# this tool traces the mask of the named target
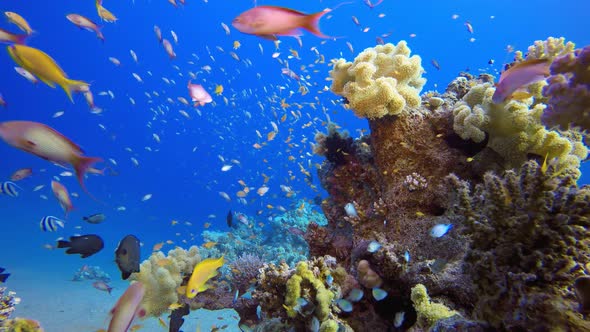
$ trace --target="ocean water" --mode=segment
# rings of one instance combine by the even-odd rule
[[[536,40],[562,36],[581,47],[590,44],[590,35],[584,26],[590,17],[590,2],[572,0],[554,1],[384,1],[371,9],[361,1],[339,3],[335,1],[292,1],[260,2],[256,5],[278,5],[310,13],[342,5],[321,19],[321,32],[336,39],[322,39],[305,32],[299,45],[295,38],[283,37],[277,49],[274,42],[243,34],[230,26],[233,18],[256,4],[249,2],[187,0],[185,6],[174,7],[166,0],[104,1],[103,5],[119,18],[115,23],[100,22],[93,1],[28,1],[4,0],[0,9],[21,14],[35,31],[26,43],[51,55],[71,78],[90,82],[96,105],[104,110],[101,114],[91,114],[81,94],[74,95],[74,103],[70,102],[63,91],[40,83],[33,85],[14,71],[15,64],[4,49],[0,51],[0,91],[8,105],[0,110],[0,121],[30,120],[51,126],[80,145],[88,156],[101,156],[112,171],[103,176],[89,175],[85,180],[88,190],[102,202],[95,201],[80,189],[75,177],[59,176],[65,169],[0,143],[0,180],[6,181],[15,170],[31,166],[34,176],[18,183],[22,189],[18,198],[0,195],[1,226],[0,265],[12,274],[6,285],[23,298],[16,312],[41,321],[48,331],[93,331],[108,325],[108,311],[127,284],[117,280],[113,296],[67,281],[83,264],[98,265],[118,280],[113,254],[119,240],[127,234],[134,234],[143,242],[142,259],[147,259],[153,245],[167,240],[185,248],[203,243],[201,233],[210,222],[210,230],[228,231],[225,219],[229,209],[257,217],[262,222],[281,213],[277,208],[296,209],[299,200],[326,196],[317,178],[314,165],[323,161],[311,151],[315,132],[324,130],[327,119],[333,120],[355,137],[368,128],[366,121],[339,106],[339,97],[326,90],[330,59],[342,57],[351,60],[362,50],[376,45],[376,37],[386,34],[385,43],[406,40],[413,53],[421,56],[428,82],[423,91],[442,90],[460,71],[497,73],[513,58],[507,47],[523,51]],[[44,248],[46,244],[54,245],[57,238],[89,233],[98,234],[105,240],[105,250],[87,259]],[[50,190],[50,181],[57,176],[70,191],[80,196],[72,198],[76,209],[67,216],[66,227],[54,233],[43,233],[38,224],[43,215],[65,216]],[[187,87],[190,72],[197,74],[193,82],[201,84],[213,95],[214,102],[198,108],[201,114],[178,101],[178,97],[189,99]],[[81,14],[100,24],[106,41],[102,42],[91,32],[79,29],[64,17],[71,13]],[[281,74],[280,58],[308,82],[309,93],[302,95],[297,82]],[[265,184],[271,189],[263,197],[251,191],[245,204],[239,203],[235,193],[241,189],[240,179],[255,190]],[[154,24],[160,27],[164,37],[172,42],[177,58],[171,61],[153,32]],[[108,219],[98,226],[82,222],[82,216],[103,212]],[[72,322],[86,312],[99,322],[73,328]],[[18,29],[2,18],[0,28],[17,33]],[[273,130],[272,121],[279,127],[275,140],[267,141],[267,134]],[[583,165],[581,183],[590,183],[587,165]],[[290,187],[297,194],[287,198],[280,185]],[[216,84],[225,88],[220,96],[213,94]],[[315,63],[319,56],[312,49],[325,57],[325,63]],[[122,63],[116,67],[108,58],[115,57]],[[219,195],[221,191],[232,196],[229,202]],[[171,30],[178,35],[178,44],[172,41]],[[466,30],[467,20],[474,28],[473,34]],[[231,28],[228,35],[221,26],[223,22]],[[130,49],[138,55],[137,63],[132,60]],[[440,63],[440,71],[431,64],[432,59]],[[234,165],[229,171],[221,171],[223,165]],[[228,52],[235,52],[241,60],[235,60]],[[292,105],[283,110],[280,101]],[[186,111],[191,117],[186,119],[179,111]],[[142,76],[141,84],[131,74]],[[100,94],[111,90],[114,97]],[[162,78],[176,81],[168,85]],[[235,40],[242,45],[234,50]],[[141,200],[150,193],[151,200]]]

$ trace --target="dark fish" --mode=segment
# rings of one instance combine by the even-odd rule
[[[115,260],[122,274],[122,279],[126,281],[132,273],[140,271],[139,264],[140,266],[140,242],[138,238],[133,235],[126,235],[120,242],[115,252]]]
[[[89,223],[94,224],[98,224],[103,222],[106,218],[105,214],[99,213],[98,214],[94,214],[86,217],[83,217],[83,220]]]
[[[231,210],[229,210],[229,211],[226,218],[227,224],[229,228],[233,227],[233,215]]]
[[[104,243],[101,237],[97,235],[93,234],[88,234],[90,235],[72,236],[70,237],[70,241],[59,240],[57,244],[57,248],[70,248],[66,250],[66,254],[80,254],[82,258],[86,258],[98,252],[104,248]]]
[[[190,311],[189,305],[185,304],[184,305],[184,306],[180,308],[173,310],[169,316],[170,320],[169,327],[169,332],[180,332],[180,329],[184,322],[183,316],[188,315]]]
[[[2,283],[6,282],[7,278],[11,275],[8,273],[1,273],[5,271],[5,268],[0,268],[0,282]]]
[[[442,69],[441,68],[440,65],[436,59],[432,59],[431,62],[432,65],[438,70]]]

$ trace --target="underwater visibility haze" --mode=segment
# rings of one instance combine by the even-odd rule
[[[101,0],[44,2],[5,0],[0,7],[0,209],[2,222],[0,248],[0,331],[174,331],[590,331],[590,198],[587,133],[590,126],[590,3],[583,1],[413,1],[373,0],[335,1]]]

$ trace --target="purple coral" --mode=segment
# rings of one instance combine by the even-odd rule
[[[558,58],[554,60],[551,66],[551,72],[552,76],[548,79],[549,84],[543,90],[543,94],[548,97],[548,107],[542,117],[543,123],[548,126],[558,126],[566,130],[571,125],[578,126],[585,130],[590,129],[590,46],[587,46],[582,49]]]
[[[240,294],[241,293],[245,292],[252,284],[256,282],[256,279],[259,273],[259,269],[264,265],[264,262],[259,256],[251,254],[243,254],[231,264],[232,278],[232,282],[235,287],[240,290]]]

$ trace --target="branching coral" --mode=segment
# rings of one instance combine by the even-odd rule
[[[575,52],[556,59],[551,66],[551,70],[552,76],[548,79],[549,85],[544,87],[543,92],[548,98],[548,104],[549,108],[544,113],[542,117],[543,122],[549,126],[559,126],[563,129],[567,129],[571,125],[580,127],[585,130],[590,130],[590,45]]]
[[[577,312],[578,304],[573,287],[576,278],[584,274],[590,260],[590,219],[590,187],[578,188],[572,176],[559,174],[552,165],[545,173],[535,161],[527,161],[518,172],[510,170],[503,177],[490,172],[485,174],[483,184],[476,185],[473,192],[468,183],[451,174],[448,179],[455,188],[454,211],[463,218],[468,233],[472,234],[471,247],[466,256],[467,269],[477,287],[478,300],[475,306],[475,318],[482,319],[503,330],[520,330],[541,331],[550,326],[554,330],[590,330],[590,324]]]
[[[231,263],[231,280],[233,285],[242,293],[246,292],[249,287],[256,282],[256,278],[259,274],[259,270],[264,264],[264,262],[259,256],[250,254],[242,254],[238,259]]]
[[[490,83],[485,83],[474,86],[453,109],[454,121],[453,127],[456,133],[464,139],[470,139],[476,142],[482,142],[489,133],[488,147],[503,157],[507,167],[513,167],[519,165],[527,159],[527,154],[532,153],[543,157],[547,156],[549,160],[557,158],[560,166],[570,168],[579,175],[577,168],[582,160],[586,158],[588,151],[582,142],[582,137],[573,133],[563,133],[553,130],[547,130],[541,122],[541,116],[545,108],[544,104],[534,103],[534,97],[526,100],[511,100],[506,103],[496,104],[492,102],[491,97],[494,92],[494,87]]]
[[[16,297],[16,293],[12,291],[7,291],[6,287],[0,287],[0,322],[1,322],[9,318],[12,313],[15,309],[15,305],[16,305],[20,302],[20,298]]]
[[[540,40],[535,41],[533,45],[529,46],[526,54],[525,55],[520,51],[515,52],[515,61],[518,62],[526,60],[537,59],[553,59],[573,52],[575,48],[575,44],[569,40],[566,44],[564,37],[557,38],[553,37],[549,37],[546,41]]]
[[[149,259],[144,261],[140,266],[140,272],[131,275],[131,280],[141,281],[145,286],[146,292],[141,304],[146,311],[146,315],[157,317],[166,311],[171,304],[177,303],[179,299],[177,289],[182,283],[185,276],[190,276],[195,265],[202,260],[197,246],[192,246],[188,251],[178,247],[168,252],[168,257],[159,251],[152,254]]]
[[[431,302],[430,298],[424,285],[418,284],[411,289],[411,300],[418,315],[417,320],[417,324],[422,327],[427,327],[431,326],[439,320],[451,317],[457,314],[457,312],[450,309],[443,304]]]
[[[346,98],[350,107],[357,116],[372,119],[378,118],[388,115],[398,115],[404,113],[408,113],[410,108],[415,108],[419,106],[421,101],[419,94],[426,81],[422,76],[424,69],[421,65],[421,58],[416,55],[410,56],[411,51],[405,41],[400,41],[397,45],[387,44],[366,49],[357,56],[353,62],[347,62],[343,58],[333,62],[334,68],[329,72],[333,80],[331,90],[335,93]]]

